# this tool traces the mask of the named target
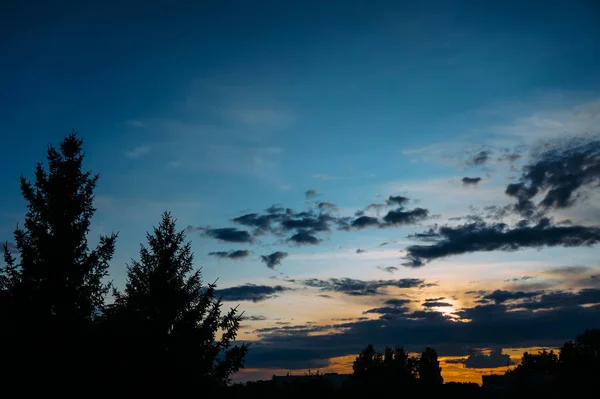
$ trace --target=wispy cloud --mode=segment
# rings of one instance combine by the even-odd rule
[[[125,124],[128,126],[138,128],[145,128],[146,126],[146,125],[143,121],[134,119],[130,119],[125,122]]]
[[[293,122],[294,118],[291,113],[281,110],[270,108],[243,108],[237,109],[233,108],[228,110],[223,110],[222,113],[225,118],[231,117],[246,126],[251,127],[263,127],[282,128],[288,126]]]
[[[152,150],[152,146],[148,145],[140,145],[129,150],[125,151],[125,156],[129,158],[136,159],[137,159],[147,154]]]

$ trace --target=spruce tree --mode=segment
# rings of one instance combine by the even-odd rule
[[[234,345],[241,317],[236,307],[221,315],[221,300],[215,297],[215,284],[203,286],[200,269],[194,270],[191,243],[186,241],[185,231],[176,231],[176,221],[169,212],[164,212],[158,227],[154,227],[152,234],[147,233],[147,246],[141,244],[139,261],[133,261],[128,267],[126,286],[123,293],[114,292],[117,299],[111,315],[122,331],[115,333],[128,341],[125,345],[121,344],[128,354],[127,368],[137,370],[146,382],[152,375],[153,383],[185,390],[198,385],[214,387],[223,386],[228,383],[231,375],[243,367],[243,360],[248,348],[248,344]]]
[[[93,375],[92,368],[99,364],[97,356],[103,351],[98,347],[103,343],[94,336],[94,321],[102,309],[109,286],[104,280],[115,248],[116,234],[100,237],[99,243],[92,251],[88,247],[87,235],[90,231],[91,219],[95,211],[93,204],[98,175],[83,169],[84,153],[82,148],[83,142],[74,131],[62,140],[58,148],[50,145],[47,150],[47,170],[40,161],[35,170],[35,181],[31,182],[21,175],[20,188],[27,205],[23,226],[18,226],[14,232],[14,245],[4,244],[4,267],[0,268],[0,308],[3,362],[13,365],[8,373],[4,373],[5,381],[17,384],[18,379],[25,378],[29,382],[54,381],[64,393],[66,377],[70,385],[81,377]]]
[[[4,254],[5,266],[2,270],[1,288],[4,293],[3,298],[11,303],[6,305],[10,312],[11,320],[19,325],[51,324],[58,327],[62,324],[77,325],[81,326],[91,321],[102,307],[109,288],[104,279],[108,273],[109,262],[114,254],[116,234],[100,237],[100,244],[93,251],[88,249],[87,235],[90,231],[91,219],[95,211],[93,204],[94,192],[99,176],[83,170],[84,153],[82,148],[83,140],[74,132],[62,140],[58,149],[51,145],[47,149],[48,171],[40,162],[36,166],[34,184],[21,175],[20,184],[21,192],[27,203],[27,210],[22,228],[17,226],[14,235],[17,258],[13,257],[8,244],[4,243]]]

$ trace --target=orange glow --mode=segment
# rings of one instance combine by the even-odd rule
[[[463,363],[452,363],[447,361],[466,359],[468,356],[457,356],[439,357],[440,365],[442,368],[442,375],[445,382],[472,382],[481,385],[483,375],[504,374],[507,370],[512,369],[520,362],[523,352],[537,353],[540,350],[544,349],[548,350],[553,348],[530,347],[532,348],[506,348],[503,352],[509,354],[514,365],[494,368],[467,368]],[[240,382],[258,380],[268,380],[274,375],[284,375],[290,372],[295,375],[303,375],[311,372],[347,374],[352,373],[352,365],[357,355],[347,355],[345,356],[330,358],[327,366],[319,369],[296,369],[292,370],[280,369],[256,368],[247,368],[237,373],[234,377],[234,382]]]

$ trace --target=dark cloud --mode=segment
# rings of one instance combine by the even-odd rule
[[[283,212],[284,210],[284,208],[282,206],[278,205],[273,205],[271,206],[265,210],[267,213],[274,214],[278,214]]]
[[[308,231],[304,230],[300,230],[295,234],[293,235],[286,241],[294,243],[298,245],[315,245],[319,244],[320,240],[314,236]]]
[[[289,213],[283,216],[282,215],[281,224],[282,228],[287,231],[295,229],[299,229],[308,230],[312,232],[325,232],[330,230],[330,224],[337,222],[336,218],[326,213],[315,214],[311,212]]]
[[[482,353],[474,353],[470,355],[467,359],[458,359],[450,361],[450,363],[460,363],[464,364],[466,368],[491,368],[506,367],[515,363],[510,359],[510,355],[502,353],[502,348],[498,349],[493,349],[488,356]]]
[[[413,245],[406,248],[407,254],[405,266],[418,267],[434,259],[474,252],[491,251],[495,250],[512,251],[522,248],[534,248],[560,246],[568,247],[589,246],[596,244],[600,239],[600,228],[581,226],[561,226],[553,225],[549,219],[543,218],[536,224],[531,226],[526,222],[522,221],[512,228],[503,223],[490,224],[483,222],[465,224],[454,227],[445,226],[438,229],[439,241],[432,245]]]
[[[392,266],[377,266],[377,268],[381,270],[389,273],[393,273],[398,270],[398,267]]]
[[[354,251],[358,254],[364,253],[368,251],[367,250],[359,248]]]
[[[249,213],[233,219],[231,220],[235,223],[255,228],[262,232],[270,229],[273,223],[279,220],[280,215],[275,213],[270,213],[265,215],[261,215],[257,213]]]
[[[253,243],[253,238],[247,231],[243,230],[239,230],[235,228],[219,228],[215,229],[204,229],[206,235],[215,239],[226,242],[245,243]]]
[[[384,224],[382,224],[382,227],[405,225],[414,224],[419,222],[427,218],[429,213],[427,209],[420,208],[416,208],[410,211],[406,211],[402,208],[397,208],[399,209],[389,211],[383,218]]]
[[[288,253],[279,251],[274,252],[268,255],[261,255],[261,259],[269,268],[273,269],[276,265],[280,265],[282,260],[288,256]]]
[[[237,286],[216,290],[215,295],[225,301],[245,301],[260,302],[275,297],[279,294],[291,289],[280,285],[272,286],[246,284],[245,285]]]
[[[480,166],[485,164],[489,160],[491,155],[491,151],[487,150],[482,150],[484,151],[480,151],[473,155],[465,161],[466,164],[472,166]]]
[[[426,283],[422,279],[408,278],[396,280],[371,280],[367,281],[348,278],[331,278],[327,280],[313,278],[299,281],[302,284],[308,287],[318,288],[324,291],[339,292],[353,296],[363,296],[376,295],[380,294],[380,289],[386,287],[409,288],[422,288],[431,285]]]
[[[592,304],[598,303],[598,298],[588,293],[574,293],[580,303],[585,302],[586,306],[571,306],[576,302],[570,301],[561,307],[551,308],[543,312],[501,304],[480,305],[457,312],[454,316],[470,322],[457,322],[451,317],[435,311],[404,311],[392,306],[369,309],[369,314],[381,316],[377,319],[360,320],[322,327],[320,334],[312,334],[310,329],[317,326],[305,326],[294,331],[282,331],[275,329],[263,333],[261,340],[248,355],[246,367],[274,367],[277,361],[277,367],[306,368],[321,364],[327,366],[329,358],[358,354],[368,342],[378,347],[401,344],[410,352],[421,352],[425,346],[434,347],[440,356],[463,356],[474,353],[480,348],[495,348],[543,346],[555,347],[576,336],[587,328],[600,327],[600,306]],[[471,358],[469,367],[481,366],[500,365],[497,349],[491,359]],[[502,358],[504,367],[506,358]]]
[[[240,259],[244,258],[248,256],[250,252],[247,250],[232,250],[227,252],[225,251],[209,252],[208,255],[217,257],[218,258]]]
[[[379,308],[375,308],[364,311],[363,314],[374,314],[393,315],[404,314],[409,312],[410,310],[408,308],[402,307],[381,307]]]
[[[476,185],[483,179],[480,177],[463,177],[462,180],[463,185],[467,186]]]
[[[521,291],[512,292],[504,290],[496,290],[482,297],[483,300],[488,300],[493,301],[497,304],[503,303],[507,301],[524,299],[528,298],[532,298],[541,295],[544,291],[525,292]]]
[[[260,315],[253,315],[251,316],[245,316],[244,315],[243,320],[258,321],[263,321],[267,320],[267,317]]]
[[[393,306],[403,306],[409,303],[414,302],[412,300],[400,298],[393,298],[385,301],[384,300],[384,305]]]
[[[394,205],[402,207],[403,206],[409,201],[409,198],[401,196],[389,196],[387,200],[386,201],[387,205],[391,206]]]
[[[423,303],[422,302],[422,306],[427,308],[442,307],[452,307],[452,304],[448,303],[449,302],[435,301],[427,301]]]
[[[555,209],[569,207],[574,203],[581,188],[592,183],[597,183],[600,178],[600,140],[575,138],[545,148],[535,153],[532,160],[523,169],[519,182],[510,184],[506,188],[506,194],[517,199],[514,209],[523,215],[529,217],[533,215],[536,210],[544,211],[551,208]],[[545,194],[538,204],[534,204],[533,199],[537,194]]]
[[[373,226],[377,226],[379,225],[379,221],[376,217],[364,216],[360,216],[352,221],[350,225],[351,228],[361,229]]]
[[[319,202],[317,205],[318,209],[325,211],[329,211],[337,209],[337,206],[334,204],[330,202]]]
[[[513,307],[522,308],[532,310],[549,309],[571,307],[588,304],[600,304],[600,289],[596,288],[587,288],[576,292],[560,291],[548,293],[537,297],[533,300],[513,305]]]
[[[310,199],[315,197],[319,195],[319,194],[316,190],[312,189],[310,189],[305,192],[305,197],[306,199]]]

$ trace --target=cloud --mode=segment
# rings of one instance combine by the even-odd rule
[[[308,189],[310,190],[305,191],[305,197],[306,199],[310,199],[318,196],[319,194],[316,190],[312,189]]]
[[[387,207],[386,206],[385,204],[371,203],[373,204],[369,204],[365,209],[367,211],[375,210],[377,213],[381,210]]]
[[[420,208],[416,208],[412,210],[408,211],[404,211],[402,207],[398,208],[398,209],[389,211],[383,218],[384,223],[380,226],[384,227],[405,225],[414,224],[419,222],[427,218],[430,212],[426,209]]]
[[[514,361],[511,359],[509,354],[502,353],[502,348],[498,349],[493,349],[488,356],[482,353],[474,353],[469,355],[467,359],[458,359],[450,361],[452,363],[463,363],[466,368],[492,368],[505,367],[514,364]]]
[[[496,304],[500,304],[508,301],[515,300],[531,298],[541,295],[544,291],[526,292],[521,291],[513,292],[502,290],[496,290],[482,297],[483,300],[490,300],[495,302]]]
[[[536,310],[561,308],[570,307],[576,307],[580,305],[591,304],[600,304],[600,289],[594,288],[587,288],[579,291],[578,292],[558,291],[547,293],[536,297],[532,300],[513,305],[513,307],[522,308],[534,311]]]
[[[320,240],[314,236],[308,231],[304,230],[299,230],[298,232],[287,239],[288,242],[294,243],[298,245],[315,245],[319,244]]]
[[[206,229],[204,233],[208,236],[224,242],[247,243],[253,243],[253,238],[247,231],[243,230],[239,230],[235,228],[218,228],[216,229]]]
[[[266,213],[275,214],[281,213],[285,210],[284,209],[282,206],[274,204],[275,205],[272,205],[264,211],[268,212]]]
[[[398,267],[392,266],[386,266],[388,267],[381,266],[377,266],[377,268],[381,270],[389,273],[393,273],[398,270]]]
[[[393,315],[404,314],[409,312],[410,310],[408,308],[402,307],[378,307],[380,308],[375,308],[364,311],[363,314],[372,314]]]
[[[414,302],[412,300],[399,298],[392,298],[394,299],[389,299],[384,302],[384,305],[395,306],[403,306],[409,303]]]
[[[600,228],[580,226],[563,226],[553,225],[549,219],[543,218],[535,225],[531,226],[522,221],[512,228],[503,223],[494,223],[478,222],[460,225],[455,227],[443,226],[438,229],[439,241],[432,245],[413,245],[406,248],[407,252],[405,266],[414,267],[419,267],[434,259],[474,252],[481,252],[497,250],[512,251],[522,248],[533,248],[561,246],[568,247],[591,246],[600,241]]]
[[[409,201],[409,198],[401,196],[389,196],[387,200],[386,201],[387,205],[390,206],[394,205],[402,207],[403,206]]]
[[[264,321],[267,320],[267,317],[262,315],[253,315],[251,316],[245,316],[244,315],[243,320],[260,321]]]
[[[237,286],[216,290],[215,295],[222,298],[225,301],[247,301],[258,302],[273,298],[279,294],[291,289],[280,285],[271,286],[248,284]]]
[[[241,109],[230,109],[227,116],[231,116],[244,125],[251,127],[264,127],[279,128],[288,126],[294,119],[293,115],[285,111],[271,108],[243,108]]]
[[[363,229],[372,226],[377,226],[379,225],[379,221],[376,217],[364,216],[360,216],[352,221],[350,225],[350,227],[358,229]]]
[[[285,230],[298,229],[309,229],[316,232],[329,231],[329,224],[335,220],[335,218],[329,215],[324,213],[316,215],[310,212],[302,212],[297,214],[291,214],[289,213],[282,218],[281,225]]]
[[[282,260],[288,256],[288,253],[279,251],[274,252],[268,255],[261,255],[261,261],[265,263],[267,267],[273,269],[276,265],[280,265]]]
[[[257,233],[261,233],[271,228],[272,223],[276,222],[280,219],[280,215],[276,213],[269,213],[265,215],[260,215],[257,213],[250,213],[231,219],[235,223],[255,228],[257,229]]]
[[[260,341],[248,356],[246,367],[273,367],[273,362],[278,362],[283,367],[304,368],[327,365],[330,358],[358,354],[368,342],[378,347],[402,344],[408,352],[421,352],[426,345],[435,348],[440,356],[464,356],[484,348],[519,348],[535,346],[558,346],[588,328],[600,327],[600,308],[597,297],[585,293],[571,293],[587,306],[573,305],[574,301],[541,312],[504,304],[481,305],[460,310],[451,316],[435,311],[402,311],[403,303],[370,309],[369,314],[380,314],[379,319],[358,320],[322,327],[318,335],[304,329],[297,331],[282,331],[275,329],[265,332]],[[487,359],[486,365],[498,363],[500,358],[496,349],[493,359]],[[482,361],[478,357],[470,362],[475,367],[474,361]],[[465,322],[456,322],[457,317]]]
[[[250,252],[247,250],[232,250],[227,252],[225,251],[209,252],[208,255],[217,257],[218,258],[240,259],[244,258],[248,256]]]
[[[410,288],[423,288],[430,285],[423,280],[414,278],[407,278],[395,280],[371,280],[367,281],[348,278],[332,278],[325,280],[313,278],[309,279],[297,281],[306,287],[318,288],[324,291],[338,292],[353,296],[370,296],[380,294],[380,288],[393,287],[405,289]],[[297,282],[294,279],[289,281]]]
[[[319,210],[325,211],[329,211],[337,209],[337,206],[334,204],[330,202],[319,202],[317,205]]]
[[[332,180],[337,178],[328,174],[313,174],[312,177],[316,179],[325,180]]]
[[[467,165],[472,166],[481,166],[485,164],[485,163],[489,161],[492,153],[490,150],[482,150],[470,156],[465,162]]]
[[[532,216],[536,210],[545,211],[552,208],[557,209],[569,207],[576,201],[581,188],[593,183],[597,184],[600,179],[600,140],[585,138],[573,138],[551,143],[534,152],[532,159],[523,169],[519,182],[509,184],[504,192],[509,196],[516,198],[517,202],[514,206],[515,211],[526,217]],[[533,199],[539,194],[544,196],[538,204],[534,204]]]
[[[422,306],[427,308],[444,307],[452,307],[452,304],[447,302],[443,302],[439,300],[426,300],[426,301],[422,303]]]
[[[125,156],[129,158],[136,159],[142,157],[142,156],[147,154],[151,151],[152,147],[149,145],[142,145],[133,148],[125,152]]]
[[[466,186],[475,186],[483,179],[480,177],[463,177],[462,180],[463,185]]]
[[[364,253],[368,251],[367,250],[359,248],[354,251],[358,254]]]
[[[131,127],[142,128],[144,128],[148,126],[143,122],[139,120],[130,119],[125,122],[125,124]]]

